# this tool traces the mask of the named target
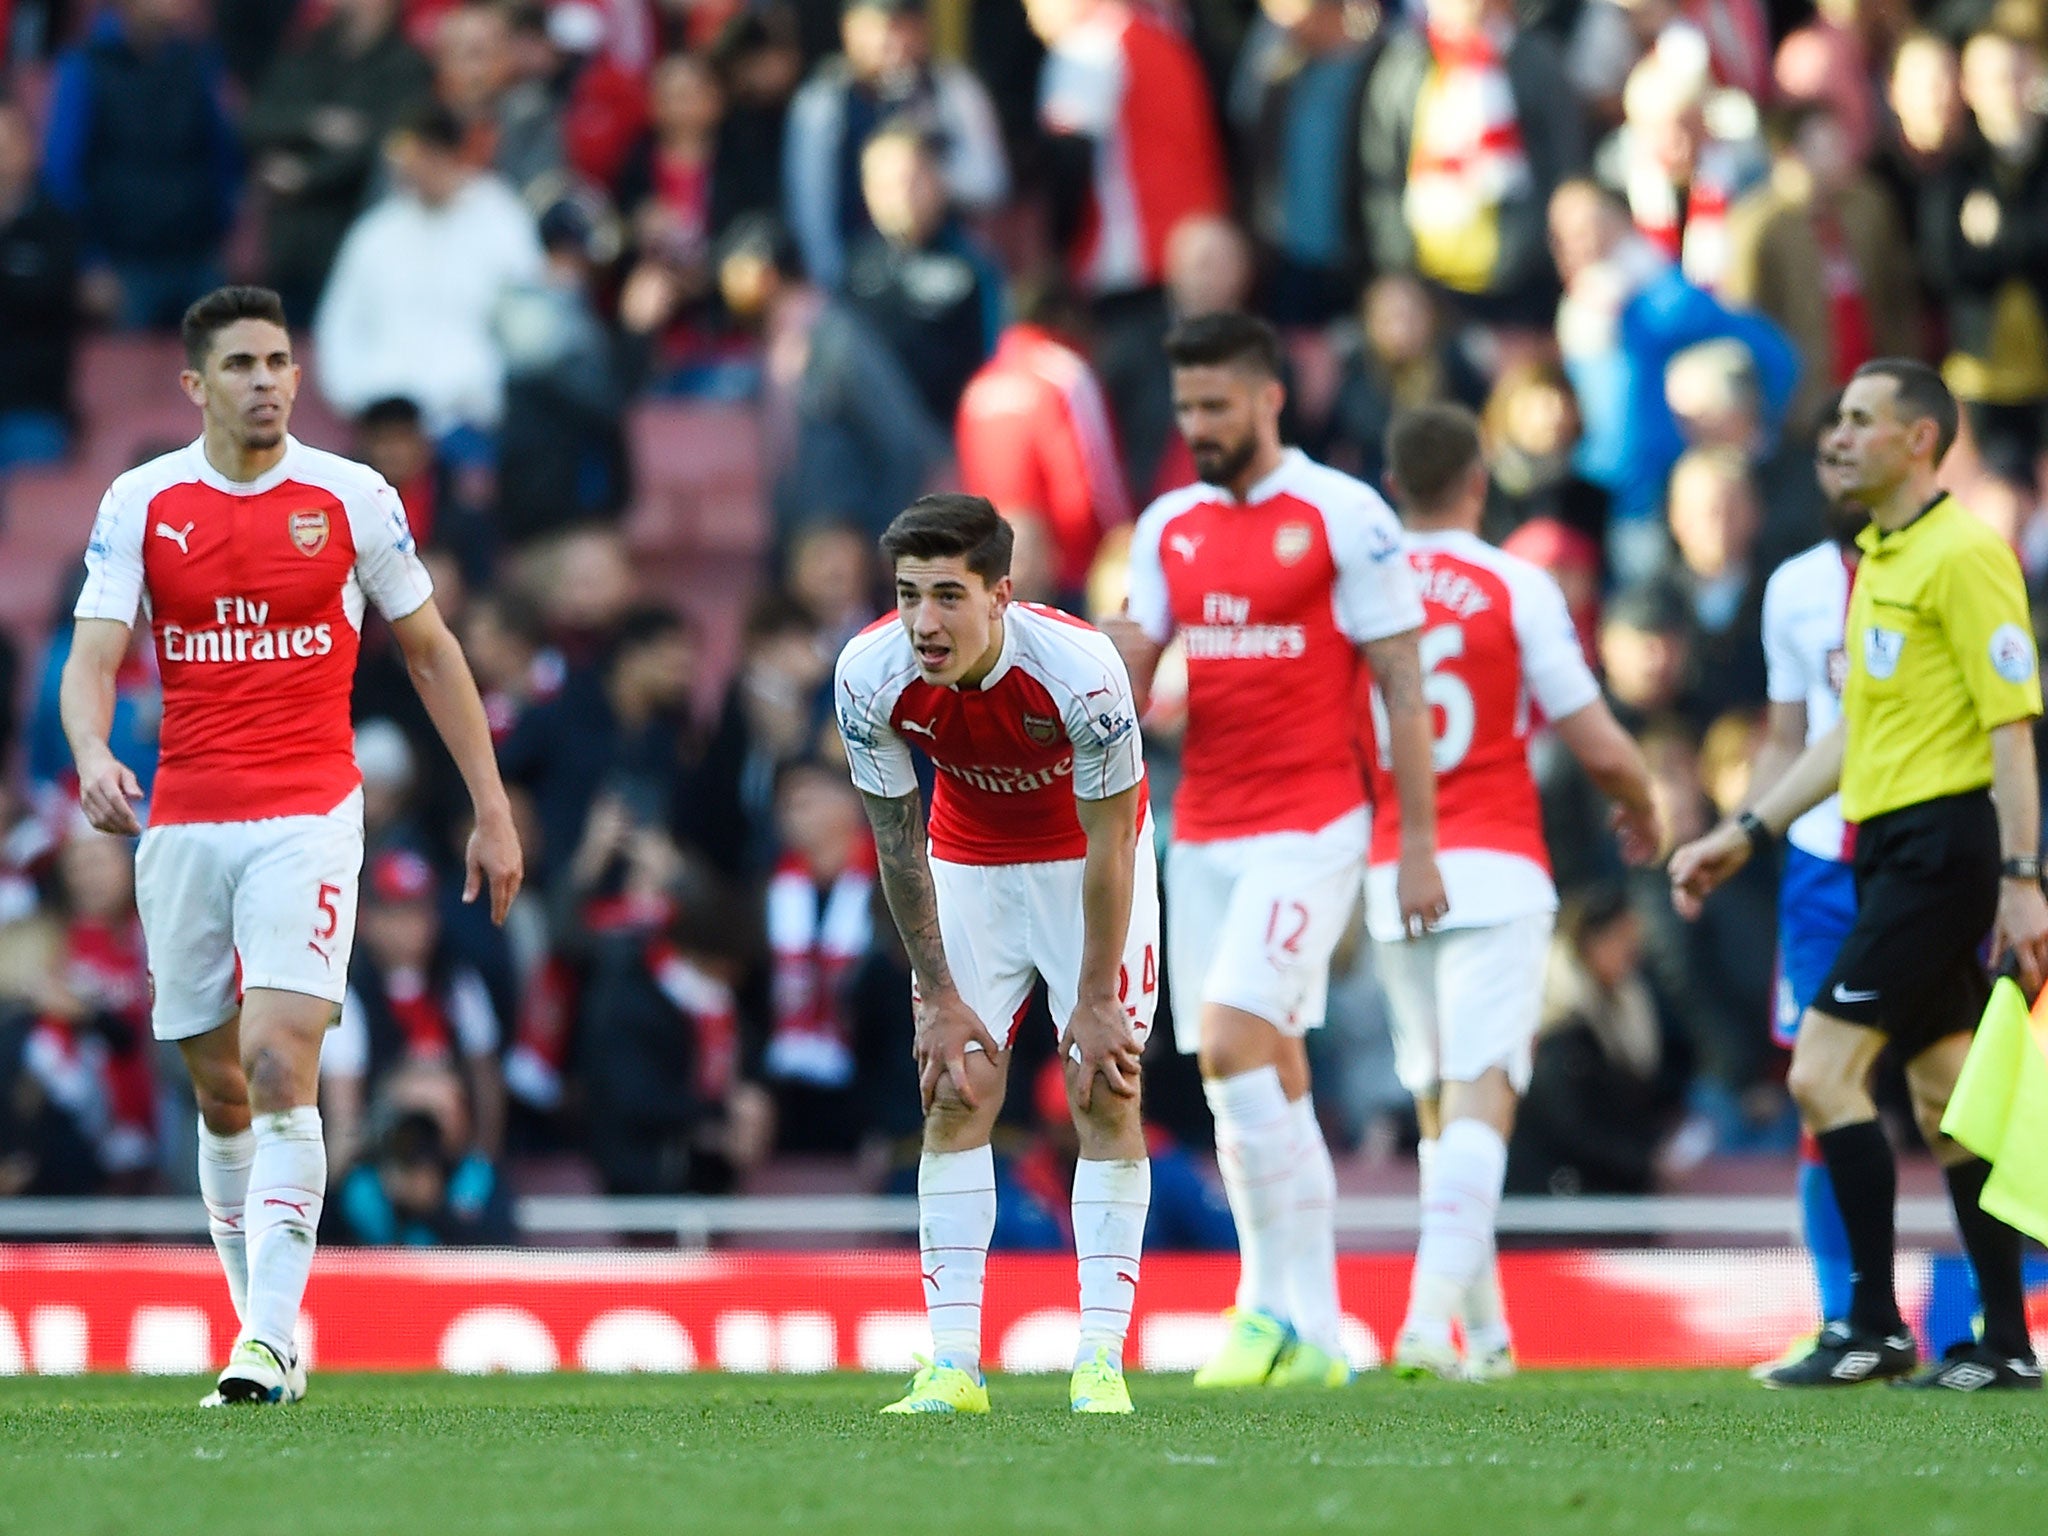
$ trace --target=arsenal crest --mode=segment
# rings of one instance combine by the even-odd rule
[[[295,547],[304,555],[310,557],[318,554],[327,544],[330,534],[329,513],[324,509],[308,509],[290,513],[288,526],[291,539]]]
[[[1281,564],[1291,566],[1304,557],[1311,547],[1312,535],[1308,524],[1296,521],[1291,521],[1281,525],[1276,531],[1274,538],[1274,555]]]
[[[1025,733],[1032,741],[1042,746],[1052,746],[1059,738],[1059,724],[1056,719],[1026,712],[1021,719]]]

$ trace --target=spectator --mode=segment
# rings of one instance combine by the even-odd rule
[[[1481,414],[1492,484],[1486,522],[1489,535],[1499,541],[1533,521],[1550,519],[1590,541],[1595,581],[1609,517],[1609,493],[1577,472],[1573,459],[1584,430],[1576,394],[1562,368],[1550,361],[1532,361],[1503,368]]]
[[[223,105],[220,64],[196,33],[192,0],[115,0],[92,24],[84,39],[58,58],[49,111],[43,173],[47,192],[80,225],[98,306],[127,328],[173,327],[193,300],[223,283],[222,247],[238,198],[239,151]]]
[[[638,258],[661,262],[673,278],[676,304],[686,307],[700,303],[716,291],[712,249],[740,209],[733,196],[741,184],[720,152],[720,126],[726,110],[725,90],[717,74],[703,57],[685,53],[668,56],[657,65],[651,84],[652,125],[628,155],[617,182],[617,202],[629,222]]]
[[[830,718],[830,681],[833,655],[822,647],[818,627],[804,607],[785,593],[770,592],[756,599],[746,618],[739,669],[730,685],[692,795],[688,838],[726,879],[754,879],[768,874],[778,855],[773,830],[775,783],[785,763],[824,755],[824,744],[837,736]]]
[[[1542,328],[1556,297],[1556,276],[1544,239],[1544,213],[1554,188],[1584,166],[1583,128],[1576,104],[1557,88],[1563,64],[1545,35],[1517,27],[1507,0],[1428,0],[1426,30],[1404,30],[1391,37],[1370,81],[1362,137],[1365,224],[1381,272],[1412,271],[1450,291],[1463,314],[1488,324]]]
[[[1642,930],[1623,890],[1604,885],[1567,901],[1551,951],[1532,1078],[1521,1104],[1510,1146],[1506,1188],[1516,1194],[1646,1194],[1657,1186],[1657,1153],[1674,1115],[1659,1022],[1642,970]]]
[[[1652,575],[1662,561],[1664,537],[1656,519],[1667,472],[1684,446],[1664,391],[1664,368],[1685,346],[1717,337],[1734,337],[1750,349],[1762,387],[1766,430],[1774,436],[1797,381],[1797,358],[1776,328],[1760,318],[1732,313],[1685,279],[1674,264],[1634,230],[1613,197],[1591,182],[1574,181],[1559,189],[1550,208],[1552,242],[1567,290],[1558,315],[1558,335],[1567,371],[1581,405],[1586,429],[1577,454],[1578,470],[1614,498],[1607,553],[1612,575],[1626,584]]]
[[[569,666],[582,667],[602,662],[617,641],[630,611],[638,601],[638,574],[620,531],[614,526],[588,525],[568,530],[520,554],[521,582],[524,592],[539,605],[548,642]]]
[[[1359,144],[1366,85],[1387,37],[1378,8],[1362,0],[1260,0],[1269,42],[1248,41],[1240,57],[1232,114],[1242,147],[1240,186],[1264,260],[1265,314],[1282,326],[1319,326],[1345,313],[1354,301],[1366,260],[1359,157],[1331,152],[1331,144]]]
[[[1911,199],[1917,196],[1919,179],[1942,166],[1962,142],[1965,113],[1961,92],[1959,59],[1951,43],[1931,31],[1909,33],[1900,43],[1892,62],[1886,98],[1896,130],[1889,144],[1890,176],[1897,192]]]
[[[1861,170],[1842,123],[1827,106],[1800,105],[1775,114],[1766,123],[1773,158],[1769,180],[1738,203],[1729,216],[1729,261],[1722,290],[1730,303],[1757,310],[1777,324],[1801,354],[1802,386],[1790,413],[1791,435],[1805,440],[1818,423],[1818,407],[1870,357],[1911,355],[1918,342],[1918,287],[1909,244],[1890,201],[1872,176]]]
[[[1811,544],[1821,534],[1825,511],[1805,434],[1783,432],[1773,435],[1767,424],[1755,359],[1743,343],[1728,338],[1695,344],[1672,358],[1665,371],[1665,399],[1686,443],[1690,446],[1737,454],[1748,467],[1764,520],[1761,562],[1768,568]]]
[[[820,654],[835,658],[845,643],[880,617],[882,610],[877,600],[881,574],[873,541],[857,526],[845,520],[821,519],[798,530],[788,545],[785,560],[785,583],[788,593],[814,625]]]
[[[1636,227],[1661,253],[1677,262],[1687,281],[1710,292],[1722,292],[1729,261],[1728,213],[1732,206],[1763,174],[1764,166],[1753,142],[1728,138],[1710,130],[1708,108],[1712,83],[1702,58],[1680,58],[1662,49],[1646,57],[1630,74],[1624,97],[1625,122],[1614,142],[1613,178],[1623,189]]]
[[[1872,34],[1884,29],[1894,7],[1886,0],[1874,5],[1865,0],[1818,0],[1814,20],[1786,35],[1775,56],[1773,74],[1777,97],[1786,103],[1825,105],[1839,126],[1850,165],[1866,164],[1876,146],[1880,119],[1874,59],[1883,56],[1872,49]]]
[[[492,1170],[503,1154],[506,1112],[505,1086],[500,1060],[504,1031],[481,975],[453,955],[443,940],[434,871],[421,855],[403,847],[388,847],[372,856],[366,873],[357,947],[339,1024],[326,1037],[321,1057],[321,1103],[331,1162],[338,1168],[352,1163],[362,1149],[366,1124],[392,1096],[450,1104],[461,1168],[455,1182],[466,1204],[470,1190],[496,1182]]]
[[[624,868],[615,899],[586,915],[576,946],[588,954],[589,973],[578,1016],[578,1066],[586,1089],[591,1148],[610,1194],[727,1193],[765,1156],[773,1140],[773,1111],[766,1092],[744,1075],[738,1004],[733,991],[741,944],[731,927],[732,897],[711,887],[663,833],[645,825],[627,830],[617,855]],[[589,866],[579,852],[578,875]]]
[[[368,1155],[342,1175],[321,1240],[364,1247],[505,1246],[516,1240],[508,1189],[495,1179],[485,1193],[464,1177],[467,1165],[452,1167],[440,1123],[431,1111],[412,1109],[392,1114],[368,1143]]]
[[[363,719],[354,727],[354,751],[362,781],[366,846],[421,846],[428,840],[418,820],[419,771],[415,749],[405,730],[388,717],[376,716]]]
[[[565,171],[566,159],[558,111],[543,82],[523,70],[511,8],[497,0],[468,0],[446,11],[435,28],[432,56],[435,94],[460,127],[459,144],[470,166],[494,171],[522,195],[528,195],[544,181],[554,182]],[[531,19],[521,19],[520,27],[531,28]]]
[[[1706,74],[1718,85],[1760,103],[1771,96],[1771,28],[1760,0],[1588,0],[1579,13],[1568,45],[1566,78],[1594,121],[1610,125],[1622,117],[1625,86],[1630,73],[1648,55],[1682,59]]]
[[[1568,613],[1589,665],[1598,666],[1598,636],[1600,616],[1600,547],[1598,539],[1556,518],[1541,515],[1523,522],[1499,541],[1503,549],[1544,569],[1558,584],[1565,598]]]
[[[0,477],[15,465],[49,462],[64,456],[71,432],[73,358],[80,324],[77,302],[80,254],[76,227],[37,183],[36,150],[27,114],[13,97],[0,90]]]
[[[594,803],[606,799],[632,825],[672,835],[682,821],[692,741],[688,712],[697,673],[700,643],[694,625],[670,608],[649,604],[627,612],[603,661],[571,671],[557,697],[532,707],[505,743],[500,754],[506,781],[523,786],[534,798],[543,847],[530,853],[534,867],[550,878],[564,869],[570,853],[582,843]]]
[[[638,370],[628,357],[628,344],[613,335],[598,312],[598,288],[605,259],[616,250],[616,241],[585,197],[566,197],[550,207],[539,222],[545,264],[537,281],[512,285],[504,292],[491,319],[492,332],[505,365],[505,405],[496,466],[496,500],[489,530],[513,547],[569,526],[616,519],[631,493],[624,422],[629,386]],[[629,331],[641,322],[627,318]]]
[[[539,610],[516,589],[483,591],[466,606],[461,633],[464,649],[476,677],[495,745],[504,746],[528,711],[559,693],[564,670],[561,654],[547,645]]]
[[[1632,733],[1642,731],[1651,721],[1673,714],[1698,714],[1693,698],[1696,643],[1687,598],[1669,583],[1659,581],[1624,590],[1606,605],[1599,632],[1598,647],[1603,678],[1616,715]]]
[[[870,136],[861,154],[861,184],[873,230],[855,245],[845,277],[846,303],[893,355],[913,383],[931,420],[950,424],[970,378],[993,351],[1003,323],[1003,281],[992,259],[966,232],[948,207],[936,153],[921,129],[907,122],[887,125]]]
[[[1167,277],[1169,242],[1185,220],[1226,213],[1229,193],[1209,88],[1193,46],[1154,11],[1126,0],[1024,0],[1030,24],[1049,52],[1040,80],[1040,117],[1054,241],[1064,255],[1069,281],[1093,305],[1095,364],[1120,429],[1128,483],[1143,494],[1153,488],[1171,431],[1170,408],[1161,414],[1162,342],[1170,320],[1159,286]]]
[[[1035,582],[1047,597],[1077,598],[1105,534],[1128,525],[1135,516],[1117,455],[1117,443],[1101,385],[1085,355],[1086,313],[1063,286],[1050,282],[1037,288],[1022,305],[1019,319],[1002,333],[994,354],[972,380],[962,398],[954,429],[963,490],[987,497],[1013,525],[1035,524],[1033,547],[1048,550],[1047,569]]]
[[[840,26],[843,52],[815,68],[792,102],[784,148],[783,184],[787,219],[811,280],[829,290],[842,285],[853,249],[873,225],[863,194],[863,157],[870,138],[887,122],[913,123],[940,148],[938,173],[950,204],[970,214],[994,210],[1009,194],[1008,166],[992,102],[978,78],[961,64],[933,60],[924,0],[844,0]]]
[[[265,279],[284,297],[287,313],[302,319],[313,313],[341,242],[367,200],[387,135],[431,96],[432,77],[426,62],[404,38],[399,22],[402,0],[338,0],[323,23],[288,47],[265,74],[241,126],[256,178],[265,193]]]
[[[776,1101],[780,1149],[795,1152],[850,1154],[860,1145],[865,1127],[862,1107],[854,1097],[857,1039],[850,989],[852,973],[874,940],[871,912],[876,881],[874,854],[860,800],[841,771],[801,759],[783,767],[775,791],[775,824],[782,855],[767,885],[765,916],[771,969],[771,1018],[763,1071]]]
[[[740,11],[727,25],[710,54],[725,84],[728,104],[721,132],[719,160],[726,169],[734,206],[773,217],[783,207],[783,177],[788,118],[805,69],[793,13],[787,4],[773,3]]]
[[[315,323],[321,389],[334,406],[353,415],[376,401],[402,395],[417,401],[430,431],[441,440],[465,428],[472,437],[495,429],[503,411],[504,362],[491,330],[491,318],[504,294],[516,284],[538,280],[543,258],[534,220],[508,186],[494,175],[474,171],[462,160],[462,127],[444,108],[428,108],[391,137],[389,152],[397,188],[359,217],[342,244]]]
[[[1397,270],[1377,278],[1364,293],[1357,326],[1347,327],[1340,342],[1340,374],[1327,425],[1325,444],[1316,457],[1376,485],[1384,472],[1384,441],[1395,413],[1423,404],[1453,402],[1477,408],[1485,386],[1445,329],[1432,293],[1415,276]]]
[[[1769,574],[1756,555],[1763,522],[1745,460],[1727,449],[1691,449],[1673,467],[1668,494],[1668,523],[1679,557],[1679,576],[1691,597],[1702,710],[1716,716],[1729,709],[1761,708],[1766,698],[1761,616],[1764,579]]]
[[[1973,37],[1963,50],[1961,88],[1976,128],[1951,161],[1926,184],[1919,221],[1922,256],[1929,280],[1946,308],[1950,339],[1943,377],[1966,407],[1973,435],[1987,463],[2004,472],[2030,468],[2048,439],[2048,132],[2044,132],[2043,63],[2038,39],[1987,31]]]

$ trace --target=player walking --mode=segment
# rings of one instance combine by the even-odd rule
[[[199,1184],[241,1329],[209,1403],[291,1402],[306,1390],[293,1339],[325,1193],[327,1166],[316,1097],[321,1044],[345,993],[363,851],[362,803],[348,708],[366,598],[391,622],[424,703],[462,771],[478,814],[467,855],[466,900],[488,880],[494,918],[501,920],[522,879],[522,859],[476,688],[459,646],[439,615],[395,492],[371,469],[300,444],[286,432],[299,380],[279,298],[267,289],[230,286],[202,298],[185,314],[183,390],[202,413],[202,437],[114,480],[91,532],[60,704],[87,818],[104,833],[140,834],[136,896],[151,966],[153,1033],[180,1045],[200,1108]],[[140,606],[152,627],[164,692],[159,772],[143,832],[137,778],[108,748],[116,675]]]
[[[1769,707],[1766,740],[1751,771],[1751,801],[1772,789],[1806,747],[1822,739],[1839,724],[1847,664],[1844,630],[1853,574],[1861,554],[1855,540],[1870,519],[1867,510],[1840,497],[1840,474],[1825,449],[1836,409],[1826,409],[1814,467],[1827,502],[1828,537],[1780,565],[1765,584],[1761,631],[1767,660]],[[1856,918],[1853,842],[1834,795],[1795,820],[1787,831],[1779,904],[1779,965],[1773,1037],[1788,1050],[1795,1046],[1800,1018],[1813,1002]],[[1812,1132],[1801,1131],[1798,1186],[1802,1233],[1814,1267],[1822,1323],[1847,1317],[1852,1270],[1847,1236],[1824,1161]],[[1752,1370],[1759,1377],[1804,1355],[1813,1343],[1811,1336],[1797,1341],[1786,1355]]]
[[[1280,345],[1269,325],[1227,312],[1185,322],[1168,340],[1176,413],[1202,481],[1154,502],[1132,536],[1129,618],[1113,625],[1141,699],[1167,643],[1178,631],[1188,652],[1188,718],[1167,874],[1168,947],[1179,1049],[1197,1054],[1217,1130],[1218,1160],[1238,1231],[1242,1273],[1223,1346],[1194,1379],[1202,1387],[1345,1383],[1333,1231],[1335,1173],[1312,1108],[1304,1033],[1323,1021],[1330,956],[1357,902],[1368,836],[1354,702],[1360,651],[1380,681],[1389,716],[1388,743],[1402,796],[1397,893],[1403,925],[1416,934],[1442,916],[1446,899],[1436,868],[1430,721],[1415,645],[1422,612],[1392,514],[1374,490],[1280,445]]]
[[[1139,1060],[1158,992],[1158,896],[1140,741],[1128,677],[1111,641],[1058,610],[1011,602],[1012,531],[984,498],[942,494],[923,498],[894,519],[880,543],[893,568],[899,610],[849,641],[838,662],[835,689],[839,729],[876,838],[880,878],[912,965],[917,996],[916,1057],[927,1118],[919,1174],[921,1258],[935,1354],[888,1413],[988,1411],[980,1360],[983,1281],[997,1207],[990,1135],[1006,1089],[1009,1046],[1037,976],[1046,981],[1081,1148],[1072,1191],[1082,1328],[1069,1399],[1075,1412],[1131,1412],[1122,1363],[1150,1195],[1150,1168],[1139,1111]],[[914,742],[938,769],[928,837],[911,752]]]
[[[1397,1072],[1415,1098],[1420,1129],[1422,1220],[1408,1312],[1392,1358],[1397,1372],[1488,1380],[1513,1373],[1513,1355],[1496,1276],[1495,1226],[1517,1100],[1528,1084],[1557,900],[1528,753],[1533,704],[1596,785],[1616,801],[1615,822],[1625,858],[1642,863],[1657,855],[1662,840],[1646,762],[1600,696],[1557,584],[1539,568],[1485,543],[1478,534],[1489,486],[1475,419],[1460,407],[1437,404],[1402,414],[1388,433],[1389,484],[1407,528],[1406,550],[1422,596],[1422,690],[1435,709],[1438,847],[1449,910],[1431,933],[1410,937],[1397,904],[1399,786],[1384,748],[1384,708],[1375,692],[1372,774],[1375,816],[1367,886],[1367,916],[1392,1017]],[[1465,1335],[1462,1361],[1452,1341],[1454,1320]]]

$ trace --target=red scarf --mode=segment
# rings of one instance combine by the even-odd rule
[[[1717,292],[1726,276],[1729,252],[1726,219],[1733,199],[1736,168],[1733,152],[1726,145],[1710,142],[1700,148],[1681,209],[1679,190],[1662,167],[1639,155],[1627,178],[1627,194],[1636,229],[1667,256],[1679,261],[1687,280],[1701,288]]]
[[[447,1063],[454,1055],[454,1033],[440,999],[428,984],[426,976],[418,970],[394,970],[384,980],[385,998],[393,1019],[404,1036],[407,1058],[414,1062],[436,1064]]]
[[[1409,167],[1410,199],[1431,197],[1430,183],[1441,180],[1462,184],[1468,198],[1479,207],[1493,207],[1527,180],[1530,169],[1504,59],[1512,34],[1505,29],[1484,26],[1457,34],[1432,26],[1427,34],[1436,72],[1435,109],[1418,115]]]
[[[863,844],[853,861],[822,892],[802,859],[784,859],[769,884],[766,903],[768,936],[774,959],[773,994],[774,1022],[767,1057],[769,1075],[826,1089],[846,1088],[854,1076],[851,1023],[846,1013],[846,980],[872,943],[871,898],[875,878],[872,848]]]
[[[686,1016],[694,1032],[696,1049],[696,1094],[706,1103],[720,1103],[728,1096],[737,1077],[738,1057],[737,1007],[731,988],[703,970],[666,939],[651,941],[644,957],[657,986],[667,1000]]]

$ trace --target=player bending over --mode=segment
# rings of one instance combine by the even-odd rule
[[[1071,1198],[1079,1268],[1081,1333],[1069,1398],[1075,1412],[1126,1413],[1132,1409],[1121,1367],[1150,1195],[1150,1170],[1139,1112],[1140,1057],[1158,993],[1158,897],[1139,733],[1127,674],[1114,646],[1102,633],[1058,610],[1011,602],[1012,531],[984,498],[944,494],[921,499],[893,520],[880,544],[893,569],[898,610],[847,643],[834,678],[838,726],[877,841],[880,879],[913,968],[916,1003],[915,1055],[926,1116],[919,1180],[921,1263],[935,1353],[888,1413],[988,1411],[980,1358],[984,1273],[997,1208],[990,1135],[1006,1089],[1009,1045],[1038,976],[1047,984],[1081,1148]],[[928,831],[909,746],[916,744],[938,770]]]
[[[1333,1166],[1313,1111],[1304,1034],[1324,1021],[1330,956],[1357,903],[1368,835],[1355,706],[1360,653],[1380,680],[1389,711],[1392,763],[1403,790],[1397,886],[1403,924],[1418,933],[1443,915],[1445,896],[1438,869],[1429,720],[1415,644],[1422,613],[1393,514],[1371,488],[1280,446],[1280,344],[1269,325],[1229,312],[1187,321],[1167,339],[1177,420],[1203,480],[1154,502],[1132,535],[1129,617],[1111,626],[1143,698],[1164,646],[1178,632],[1187,650],[1188,715],[1166,880],[1177,1045],[1198,1057],[1240,1248],[1241,1276],[1222,1348],[1195,1376],[1197,1387],[1347,1383],[1335,1267]]]
[[[1422,1220],[1408,1312],[1392,1358],[1397,1372],[1488,1380],[1512,1374],[1513,1356],[1496,1273],[1495,1226],[1518,1096],[1527,1088],[1557,902],[1527,748],[1534,705],[1597,786],[1616,801],[1615,822],[1625,858],[1640,864],[1659,855],[1662,837],[1644,756],[1607,707],[1585,660],[1560,589],[1542,569],[1483,542],[1478,533],[1489,486],[1475,418],[1460,407],[1437,404],[1402,414],[1388,434],[1388,483],[1401,514],[1425,615],[1419,646],[1426,694],[1436,706],[1438,860],[1449,909],[1434,931],[1416,937],[1405,931],[1397,899],[1399,787],[1384,747],[1384,705],[1374,695],[1374,835],[1367,877],[1367,917],[1392,1018],[1398,1075],[1415,1098],[1420,1129]],[[1451,1338],[1454,1321],[1463,1333],[1462,1360]]]
[[[306,1390],[293,1339],[328,1180],[317,1092],[321,1044],[345,994],[363,852],[362,796],[351,731],[350,698],[366,601],[390,620],[421,698],[462,772],[478,816],[467,854],[466,901],[488,880],[494,919],[501,921],[522,879],[522,860],[478,692],[459,645],[437,612],[396,492],[372,469],[298,443],[286,430],[300,378],[278,296],[262,288],[225,287],[199,300],[184,315],[182,389],[203,414],[200,440],[121,475],[105,494],[90,536],[73,640],[61,683],[61,719],[78,768],[82,810],[101,832],[141,836],[135,889],[151,970],[153,1034],[179,1044],[199,1103],[199,1185],[241,1328],[209,1404],[295,1402]],[[108,749],[116,676],[140,607],[151,626],[164,690],[160,759],[145,832],[138,817],[139,781]]]

